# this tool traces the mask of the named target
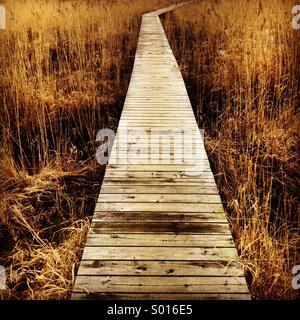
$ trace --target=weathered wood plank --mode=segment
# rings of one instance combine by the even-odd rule
[[[126,212],[122,211],[110,212],[98,212],[96,211],[94,215],[93,222],[109,222],[113,223],[118,222],[141,222],[139,221],[148,222],[154,222],[158,223],[169,222],[217,222],[224,223],[228,222],[228,221],[224,213],[195,213],[185,212],[181,213],[175,212],[154,212],[148,211]]]
[[[197,165],[191,166],[193,165],[173,165],[169,164],[153,165],[149,164],[141,165],[129,165],[131,164],[125,165],[118,165],[108,164],[106,167],[106,172],[111,169],[115,171],[116,172],[128,172],[126,171],[135,172],[139,171],[146,172],[144,171],[159,172],[164,172],[171,171],[171,172],[175,171],[179,173],[184,172],[203,172],[207,170],[211,173],[211,170],[210,165],[208,161],[204,161],[206,162]]]
[[[193,142],[188,145],[184,145],[187,138],[191,138],[188,135],[184,140],[182,136],[172,136],[170,135],[166,137],[165,135],[147,134],[146,132],[145,136],[137,138],[133,136],[138,134],[129,132],[127,137],[123,137],[122,139],[115,139],[114,142],[118,150],[128,150],[132,146],[137,146],[147,148],[155,149],[159,146],[162,150],[162,146],[164,146],[163,153],[169,152],[174,152],[183,154],[194,155],[198,152],[202,157],[206,155],[204,144],[200,143],[196,146]],[[144,134],[144,132],[140,132],[140,134]],[[162,152],[160,149],[160,154]],[[192,139],[196,138],[191,137]]]
[[[106,212],[117,211],[122,212],[126,211],[155,212],[178,212],[176,213],[185,212],[190,212],[199,213],[203,212],[212,213],[223,213],[224,211],[223,207],[221,203],[186,203],[153,203],[149,204],[148,202],[141,203],[127,202],[116,202],[112,203],[108,202],[98,202],[96,205],[95,212],[102,212],[100,211]]]
[[[151,148],[144,147],[141,150],[137,145],[127,150],[129,151],[122,150],[118,150],[117,147],[113,150],[110,156],[110,159],[114,159],[127,160],[129,165],[133,160],[149,160],[144,164],[148,164],[155,160],[159,160],[163,163],[160,164],[195,164],[198,162],[207,161],[208,159],[206,154],[198,154],[200,155],[189,153],[176,153],[171,151],[169,152],[165,150],[164,152],[160,152],[160,145],[156,146],[151,146]],[[196,158],[199,157],[199,160]]]
[[[166,121],[170,121],[178,123],[178,122],[183,120],[184,119],[186,121],[190,121],[191,123],[195,121],[191,116],[184,115],[182,114],[181,118],[179,115],[175,116],[175,114],[172,118],[172,115],[166,116],[165,114],[161,114],[160,117],[160,119],[157,119],[157,115],[155,116],[154,114],[150,115],[144,115],[144,120],[142,121],[150,121],[157,122],[162,121],[162,123]],[[133,121],[138,123],[140,122],[139,117],[140,119],[140,115],[137,114],[133,115],[128,114],[126,117],[124,117],[126,121],[130,122]]]
[[[187,235],[181,234],[176,235],[170,234],[157,234],[153,233],[147,234],[126,234],[119,233],[115,234],[90,234],[85,245],[92,246],[137,246],[137,247],[141,246],[145,247],[149,246],[156,247],[154,246],[181,247],[222,247],[220,248],[229,247],[234,247],[234,243],[232,237],[228,235],[199,234],[191,234]]]
[[[213,293],[195,293],[188,293],[190,294],[182,293],[173,293],[167,294],[157,293],[153,294],[153,293],[148,294],[146,293],[142,294],[138,293],[105,293],[95,292],[91,293],[83,292],[78,293],[73,293],[72,298],[74,300],[251,300],[249,293]]]
[[[178,277],[174,276],[170,277],[159,277],[153,276],[149,277],[119,276],[113,276],[109,277],[103,276],[78,276],[76,285],[74,289],[75,292],[87,291],[114,292],[149,293],[212,293],[248,293],[248,289],[244,282],[244,278],[224,277]]]
[[[157,179],[153,180],[141,179],[131,179],[112,178],[108,179],[104,179],[106,186],[113,185],[116,187],[119,185],[145,185],[145,186],[149,185],[153,185],[170,186],[174,185],[175,186],[187,186],[185,187],[192,186],[198,186],[207,187],[212,188],[210,187],[215,187],[215,183],[212,179],[211,181],[195,179],[187,179],[183,180],[179,179]]]
[[[188,194],[195,195],[193,194],[200,195],[209,195],[207,194],[217,195],[219,194],[216,185],[206,186],[199,186],[199,184],[195,186],[187,185],[182,186],[166,185],[146,185],[148,184],[142,185],[143,184],[137,185],[125,185],[127,184],[109,185],[106,184],[101,186],[101,193],[113,193],[111,194],[120,193],[124,193],[128,194],[132,193],[137,194],[152,194],[150,193],[158,194],[156,193],[165,194],[176,194],[183,195],[183,197]]]
[[[161,193],[153,194],[135,194],[133,193],[129,194],[117,193],[113,194],[107,193],[102,192],[98,198],[98,202],[142,202],[153,203],[151,202],[158,203],[204,203],[202,204],[211,203],[221,203],[219,195],[201,195],[189,194],[185,195],[175,194],[159,194]]]
[[[113,150],[112,154],[115,154],[116,151],[118,151],[117,155],[123,158],[130,157],[138,157],[142,156],[144,158],[150,158],[156,156],[162,158],[167,156],[171,158],[178,159],[178,160],[186,158],[187,159],[192,158],[196,160],[198,157],[207,160],[207,156],[205,152],[201,151],[201,150],[193,152],[188,150],[186,151],[181,148],[173,151],[169,146],[167,148],[163,148],[162,152],[162,144],[153,144],[152,142],[147,145],[147,140],[142,146],[136,145],[128,145],[126,148],[121,146],[119,148],[117,147]]]
[[[215,234],[230,235],[231,233],[229,228],[228,223],[219,223],[215,222],[211,223],[205,222],[198,223],[194,222],[164,222],[160,223],[154,222],[124,222],[118,223],[108,222],[92,222],[91,231],[93,233],[159,233],[186,234]]]
[[[163,261],[167,260],[169,261],[186,260],[191,261],[195,260],[224,261],[233,260],[237,258],[235,249],[231,248],[222,248],[222,251],[218,248],[175,247],[160,247],[159,249],[156,247],[147,247],[147,250],[143,247],[96,247],[94,246],[90,247],[86,246],[83,253],[82,259],[85,260],[158,260]]]
[[[213,180],[214,179],[214,175],[210,172],[177,172],[179,171],[172,172],[168,171],[164,172],[147,171],[141,172],[143,171],[130,171],[124,172],[112,170],[106,170],[106,177],[111,178],[109,177],[126,178],[169,178],[173,179],[182,178],[182,179],[189,178],[209,179]]]
[[[184,158],[178,157],[164,157],[157,158],[154,156],[149,155],[148,157],[138,158],[137,156],[131,157],[130,156],[114,157],[116,155],[114,154],[110,156],[109,163],[112,164],[131,164],[131,165],[135,164],[139,165],[144,164],[148,164],[150,163],[154,165],[155,164],[159,165],[162,164],[171,164],[169,165],[178,164],[185,164],[194,165],[200,162],[208,161],[207,160],[207,158],[200,159],[196,159],[196,157],[182,157]],[[199,186],[199,183],[195,184]]]
[[[201,260],[197,261],[154,261],[132,260],[116,261],[106,260],[108,261],[98,260],[82,260],[82,267],[78,274],[82,276],[87,275],[95,275],[99,276],[112,275],[121,276],[119,275],[144,276],[229,276],[236,277],[243,276],[240,265],[235,262],[228,263],[225,261],[205,261]]]

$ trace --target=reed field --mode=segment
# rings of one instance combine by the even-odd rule
[[[83,0],[79,1],[39,0],[2,0],[7,9],[7,29],[0,32],[0,264],[6,267],[8,288],[0,299],[69,299],[86,236],[105,170],[95,159],[97,131],[103,128],[117,128],[132,70],[142,14],[181,1],[169,0]],[[206,128],[205,144],[221,195],[227,210],[233,233],[252,296],[256,299],[296,299],[298,292],[292,288],[292,267],[299,263],[300,223],[299,187],[300,177],[299,148],[299,128],[300,31],[291,28],[291,9],[295,3],[291,0],[203,0],[194,2],[162,17],[163,24],[182,72],[199,126]]]
[[[241,261],[244,265],[250,290],[253,298],[260,299],[297,299],[297,291],[292,288],[292,269],[299,261],[299,184],[300,180],[299,151],[299,126],[300,32],[291,28],[291,9],[296,3],[292,1],[273,0],[247,1],[222,0],[208,1],[195,1],[195,2],[166,15],[163,19],[165,29],[183,74],[199,126],[205,128],[206,136],[205,143],[222,198],[226,205]]]
[[[92,214],[105,168],[95,162],[96,134],[99,129],[107,127],[116,129],[130,77],[142,14],[175,2],[163,1],[124,0],[120,1],[98,0],[67,1],[49,0],[8,0],[4,2],[7,12],[7,31],[0,30],[0,74],[0,124],[0,263],[6,267],[8,289],[3,298],[24,299],[65,299],[69,297],[80,255],[79,251],[84,241],[89,222],[88,216]]]

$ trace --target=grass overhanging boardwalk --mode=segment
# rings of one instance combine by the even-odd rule
[[[249,293],[242,270],[236,260],[237,254],[228,223],[207,157],[202,138],[195,119],[183,79],[158,16],[175,6],[150,13],[143,16],[133,73],[110,159],[106,172],[74,287],[71,299],[250,299]],[[128,137],[123,133],[132,129],[132,134]],[[188,141],[181,137],[188,132]],[[144,147],[151,140],[151,149]],[[178,148],[178,140],[182,145],[187,148]]]

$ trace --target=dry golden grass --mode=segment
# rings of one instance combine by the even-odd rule
[[[8,31],[0,34],[1,45],[0,56],[1,66],[0,95],[3,105],[0,111],[0,118],[5,132],[6,144],[11,145],[11,149],[17,152],[23,163],[27,163],[36,169],[49,162],[49,150],[54,150],[60,154],[68,153],[72,147],[79,148],[85,157],[93,147],[89,144],[95,139],[95,128],[108,126],[116,127],[121,106],[127,87],[138,35],[141,14],[167,2],[155,0],[145,2],[140,0],[130,1],[110,1],[106,0],[82,1],[64,1],[52,0],[48,1],[22,0],[18,1],[6,1],[8,13]]]
[[[18,299],[68,299],[79,259],[81,246],[89,223],[88,217],[93,211],[104,170],[94,159],[96,132],[103,127],[116,128],[130,77],[142,13],[176,2],[169,0],[123,0],[117,1],[99,0],[66,1],[50,0],[6,0],[5,4],[8,12],[7,31],[0,31],[0,74],[0,146],[0,263],[6,266],[10,297]]]
[[[269,0],[253,1],[217,0],[213,1],[201,1],[177,10],[164,18],[164,25],[184,76],[199,125],[206,129],[206,147],[217,178],[218,185],[228,210],[233,232],[236,238],[241,260],[244,265],[252,296],[257,299],[291,299],[297,297],[298,292],[292,289],[292,268],[299,260],[299,214],[300,210],[299,199],[300,166],[299,161],[299,109],[300,33],[291,27],[291,10],[294,1]]]

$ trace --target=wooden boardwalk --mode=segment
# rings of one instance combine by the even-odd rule
[[[174,8],[170,7],[143,16],[133,72],[126,100],[98,201],[82,258],[71,299],[249,299],[250,295],[240,265],[236,262],[237,254],[228,223],[208,160],[201,135],[197,125],[181,74],[159,19],[159,15]]]

